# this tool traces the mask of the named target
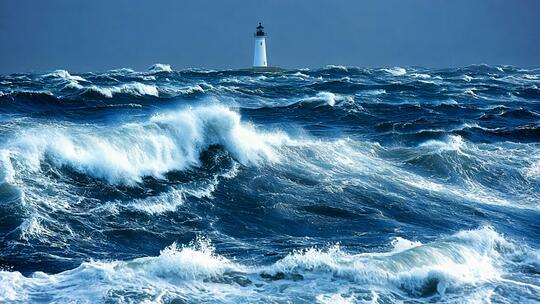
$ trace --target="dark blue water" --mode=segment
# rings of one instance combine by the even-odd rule
[[[248,71],[172,70],[167,65],[155,65],[149,71],[137,72],[127,69],[96,73],[71,74],[61,70],[50,73],[2,75],[0,83],[0,302],[115,303],[271,302],[276,303],[403,303],[434,302],[467,303],[527,303],[540,300],[540,70],[479,65],[453,69],[329,67],[260,74]]]

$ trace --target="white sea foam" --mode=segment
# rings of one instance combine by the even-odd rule
[[[108,71],[108,73],[113,74],[131,74],[136,72],[133,69],[129,68],[120,68],[118,69],[113,69]]]
[[[332,107],[336,105],[336,103],[342,101],[346,101],[350,103],[354,103],[354,99],[350,96],[348,96],[340,95],[329,92],[319,92],[313,97],[308,97],[300,100],[300,103],[303,104],[323,105],[327,105]],[[322,102],[322,104],[319,103]]]
[[[89,126],[64,128],[56,126],[27,130],[9,144],[10,149],[25,160],[26,165],[39,171],[39,164],[46,159],[56,166],[61,167],[65,166],[82,173],[107,180],[111,183],[123,183],[132,184],[140,181],[143,176],[162,178],[164,173],[174,170],[180,170],[199,165],[199,154],[212,145],[221,145],[238,161],[245,165],[256,165],[263,161],[278,161],[279,155],[274,148],[290,140],[286,135],[280,132],[267,133],[258,131],[250,124],[241,122],[239,114],[221,105],[210,105],[169,112],[156,114],[147,121],[140,123],[129,123],[115,127],[101,128],[93,128]]]
[[[27,278],[18,272],[0,271],[0,301],[32,301],[47,295],[48,299],[55,302],[69,302],[75,300],[84,302],[107,301],[117,302],[128,294],[139,301],[166,302],[179,298],[191,301],[218,300],[222,302],[267,301],[284,302],[296,299],[312,299],[324,303],[329,301],[358,302],[363,298],[374,302],[381,296],[399,293],[406,299],[438,294],[442,298],[460,288],[480,287],[499,282],[506,282],[504,275],[514,265],[526,265],[537,252],[533,249],[517,246],[487,226],[476,230],[465,231],[425,244],[403,240],[398,243],[408,243],[403,247],[385,251],[366,253],[350,253],[336,245],[325,249],[309,248],[293,252],[271,265],[244,265],[217,254],[213,245],[206,239],[200,237],[188,246],[178,246],[174,244],[162,250],[159,256],[139,258],[134,260],[105,262],[93,261],[84,263],[75,269],[56,274],[35,273]],[[286,287],[287,293],[275,292]],[[364,291],[358,290],[359,285]]]
[[[157,87],[153,85],[150,85],[137,82],[130,83],[124,84],[117,86],[104,87],[92,85],[85,90],[96,92],[108,98],[112,98],[116,94],[128,94],[136,96],[146,96],[144,95],[159,97],[159,92]]]
[[[394,76],[402,76],[406,74],[407,73],[406,69],[399,67],[395,67],[391,68],[386,68],[382,70]]]
[[[292,76],[303,78],[309,78],[310,76],[306,74],[299,72],[295,72],[297,73],[292,74]]]
[[[130,204],[133,208],[151,214],[159,214],[176,210],[176,208],[184,202],[184,192],[176,189],[172,189],[157,196],[153,196],[148,198],[142,199],[137,199],[133,200]]]
[[[15,180],[15,171],[12,165],[10,157],[10,152],[6,150],[0,150],[0,184],[5,183],[13,183]]]
[[[223,173],[215,175],[211,178],[204,182],[191,184],[191,183],[182,184],[181,186],[177,186],[159,195],[146,198],[133,200],[129,205],[135,209],[151,214],[160,214],[175,211],[177,207],[183,204],[186,196],[192,196],[198,198],[212,198],[212,194],[215,190],[221,178],[227,179],[234,178],[238,172],[239,168],[238,163],[234,163],[233,167],[229,170]]]
[[[44,75],[43,77],[51,77],[60,78],[65,80],[80,81],[84,82],[87,81],[87,80],[79,76],[73,75],[71,75],[68,71],[64,70],[56,70],[52,72]]]
[[[48,235],[52,235],[52,233],[43,226],[40,219],[34,215],[24,220],[20,227],[19,227],[21,231],[20,235],[20,239],[27,240],[36,237],[44,237]]]
[[[370,90],[362,91],[359,93],[357,94],[362,95],[375,96],[380,95],[387,94],[386,90],[382,89],[377,89],[375,90]]]
[[[475,78],[472,77],[467,75],[463,75],[462,78],[464,81],[469,82]]]
[[[423,79],[427,79],[431,78],[431,75],[422,73],[414,73],[410,75],[413,76],[411,77]]]
[[[462,137],[458,135],[451,135],[446,137],[446,140],[442,141],[438,140],[430,140],[420,144],[420,147],[435,148],[437,152],[448,151],[456,151],[461,152],[464,145],[464,141]]]
[[[537,75],[524,74],[522,77],[523,79],[530,80],[538,80],[539,78],[539,76]]]
[[[539,179],[540,181],[540,160],[535,160],[537,161],[533,161],[532,164],[524,169],[524,175],[532,179]]]
[[[312,249],[296,252],[277,262],[272,268],[275,272],[295,273],[314,272],[330,272],[335,277],[348,279],[360,284],[386,286],[391,285],[416,295],[420,295],[434,291],[443,295],[448,288],[466,284],[476,284],[490,280],[496,280],[500,278],[501,272],[501,248],[512,248],[505,239],[490,228],[485,228],[477,230],[464,231],[435,243],[423,245],[417,243],[404,250],[398,250],[388,253],[368,253],[352,255],[345,253],[337,245],[326,250]],[[433,287],[430,282],[436,282]]]
[[[235,264],[224,257],[215,254],[212,244],[204,238],[199,238],[189,246],[181,247],[174,244],[162,250],[159,256],[141,258],[126,262],[117,261],[113,262],[89,262],[81,264],[78,268],[55,275],[49,275],[39,272],[35,273],[27,279],[17,272],[0,271],[0,301],[19,301],[31,299],[38,293],[43,292],[50,293],[48,297],[56,302],[101,302],[110,290],[113,294],[127,290],[147,301],[153,300],[161,303],[160,296],[165,296],[170,293],[178,295],[180,291],[189,292],[190,288],[189,281],[200,282],[204,280],[220,279],[226,271],[243,271],[243,266]],[[197,293],[196,288],[190,292]]]
[[[341,70],[345,72],[349,71],[347,70],[349,69],[345,66],[341,65],[333,65],[329,64],[331,65],[326,65],[326,68],[329,69],[334,69]]]
[[[146,75],[142,76],[142,79],[147,81],[151,80],[149,81],[155,81],[156,79],[157,78],[153,75]]]
[[[150,72],[172,72],[172,70],[171,66],[167,64],[162,64],[158,63],[153,65],[148,69]]]
[[[67,83],[64,88],[77,89],[82,89],[83,87],[84,86],[79,83],[82,82],[88,82],[87,80],[79,76],[73,75],[71,75],[68,71],[64,70],[57,70],[50,73],[46,74],[41,77],[46,78],[57,78]]]

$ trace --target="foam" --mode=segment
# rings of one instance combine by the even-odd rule
[[[159,97],[159,92],[157,87],[153,85],[150,85],[136,82],[129,83],[117,86],[103,87],[92,85],[85,90],[96,92],[108,98],[112,98],[116,94],[129,94],[135,96],[152,96]]]
[[[52,72],[44,75],[43,74],[44,79],[46,77],[60,78],[66,80],[77,81],[81,81],[83,82],[88,81],[80,76],[72,75],[67,71],[65,70],[56,70]]]
[[[130,204],[133,208],[147,213],[152,215],[175,211],[177,207],[184,203],[184,192],[176,189],[172,189],[162,194],[143,199],[137,199],[133,200]]]
[[[190,183],[184,184],[171,189],[159,195],[146,198],[133,200],[129,205],[133,208],[152,215],[175,211],[177,207],[183,204],[186,196],[190,196],[198,198],[211,198],[214,191],[219,183],[220,178],[230,179],[235,177],[238,173],[239,167],[238,163],[234,163],[233,167],[229,170],[223,173],[215,175],[211,178],[201,184],[197,183],[194,185]]]
[[[467,75],[463,75],[462,78],[464,81],[469,82],[475,78],[472,77]]]
[[[415,73],[411,74],[412,77],[422,79],[427,79],[431,78],[431,75],[422,73]],[[431,81],[430,83],[432,83]]]
[[[172,72],[172,70],[171,66],[167,64],[162,64],[158,63],[153,65],[148,69],[150,72]]]
[[[318,92],[315,97],[310,97],[302,99],[298,102],[301,104],[312,104],[317,106],[320,105],[327,105],[333,107],[336,105],[336,102],[345,101],[351,103],[355,102],[353,98],[349,96],[344,96],[336,94],[329,92]]]
[[[540,160],[535,160],[537,161],[532,162],[530,166],[526,167],[524,170],[524,175],[529,178],[534,179],[539,179],[540,181]]]
[[[0,150],[0,184],[5,183],[14,183],[15,179],[15,171],[12,165],[10,157],[10,152],[6,150]]]
[[[299,72],[297,72],[291,75],[292,76],[293,76],[305,79],[306,78],[310,78],[310,76],[306,74]]]
[[[359,302],[360,298],[350,293],[360,286],[367,291],[367,300],[376,301],[381,296],[398,293],[405,298],[416,298],[438,293],[442,298],[460,288],[481,287],[508,280],[503,277],[508,266],[517,263],[526,263],[526,258],[533,249],[516,246],[490,227],[462,231],[447,237],[441,237],[432,243],[423,244],[402,239],[396,242],[408,245],[402,247],[394,245],[392,250],[367,253],[348,253],[337,244],[325,249],[310,248],[294,251],[271,265],[244,265],[217,254],[213,245],[207,238],[199,237],[187,246],[172,245],[167,247],[156,257],[145,257],[127,261],[92,261],[83,263],[77,268],[57,274],[48,274],[37,272],[28,277],[22,276],[19,272],[0,271],[0,301],[31,301],[45,295],[56,302],[68,302],[74,299],[91,302],[105,298],[114,301],[124,294],[137,297],[140,301],[161,299],[165,301],[180,297],[194,301],[210,299],[233,303],[249,299],[256,301],[284,301],[310,297],[323,303],[328,301]],[[275,279],[263,280],[262,274],[270,275]],[[275,293],[285,287],[287,293]]]
[[[335,277],[348,279],[360,284],[387,286],[392,285],[409,293],[420,296],[428,292],[432,281],[436,282],[435,291],[440,294],[444,294],[447,289],[466,284],[474,284],[499,279],[501,274],[500,260],[501,254],[498,250],[508,247],[505,239],[490,228],[484,228],[477,230],[460,232],[455,235],[438,241],[432,244],[417,245],[409,249],[389,253],[375,253],[351,255],[344,252],[337,245],[325,250],[311,249],[295,252],[276,263],[272,268],[277,272],[293,273],[298,272],[330,272]]]
[[[529,80],[537,80],[539,79],[538,75],[535,75],[525,74],[521,77],[524,79]]]
[[[81,89],[84,87],[78,82],[88,82],[87,80],[79,76],[73,75],[71,75],[68,71],[64,70],[57,70],[50,73],[43,75],[42,78],[57,78],[67,83],[64,87],[64,89]]]
[[[147,121],[139,123],[131,123],[106,128],[72,125],[68,128],[57,126],[50,126],[27,130],[10,143],[9,149],[21,157],[27,166],[35,171],[39,170],[41,162],[48,161],[58,167],[68,167],[78,172],[102,179],[114,184],[118,183],[133,184],[141,181],[143,176],[152,176],[159,179],[168,171],[182,170],[199,165],[199,154],[212,145],[221,145],[238,161],[244,165],[257,165],[264,161],[274,162],[279,160],[279,155],[274,148],[291,141],[283,132],[259,132],[250,123],[242,123],[239,114],[221,105],[209,105],[156,114]]]
[[[337,294],[323,294],[316,296],[317,303],[326,304],[350,304],[354,303],[352,299],[349,299],[345,297],[341,294],[339,293],[335,293]],[[376,303],[376,302],[377,301],[373,302]]]
[[[402,76],[406,74],[407,73],[406,69],[399,67],[394,67],[389,69],[387,68],[386,68],[382,70],[394,76]]]
[[[43,226],[40,219],[37,216],[33,215],[24,220],[20,227],[21,232],[20,237],[21,240],[28,240],[37,237],[43,237],[49,235],[49,236],[53,234]]]
[[[333,65],[329,64],[331,65],[326,65],[326,69],[333,69],[340,70],[346,72],[348,72],[348,68],[346,66],[340,65]]]
[[[43,293],[50,299],[56,302],[70,302],[74,301],[93,302],[101,302],[109,291],[120,292],[127,289],[134,295],[138,294],[149,301],[159,296],[175,290],[177,285],[191,281],[201,281],[221,277],[226,271],[243,269],[224,257],[215,254],[213,245],[205,238],[199,237],[188,246],[179,247],[175,243],[162,250],[158,257],[146,257],[124,262],[120,261],[106,262],[93,261],[82,263],[79,267],[72,270],[53,275],[37,272],[30,277],[24,277],[18,272],[0,271],[0,297],[0,301],[15,301],[28,300],[33,296]],[[189,287],[184,291],[189,293]]]
[[[464,147],[465,143],[462,137],[458,135],[450,135],[446,137],[444,141],[436,140],[429,140],[425,142],[420,144],[419,146],[425,148],[434,148],[438,152],[451,151],[455,151],[462,152]]]
[[[367,90],[359,92],[358,94],[362,95],[375,96],[380,95],[387,94],[386,90],[382,89],[378,89],[374,90]]]

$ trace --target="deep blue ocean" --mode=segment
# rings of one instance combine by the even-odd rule
[[[0,75],[0,303],[273,303],[540,303],[540,69],[479,65],[457,68],[361,68],[337,66],[266,73],[243,70],[172,70],[169,65],[156,64],[146,71],[123,69],[101,72],[77,73],[65,71]]]

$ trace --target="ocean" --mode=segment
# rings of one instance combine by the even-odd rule
[[[435,69],[415,67],[364,68],[337,66],[266,73],[243,70],[172,69],[166,64],[157,64],[144,71],[121,69],[104,72],[73,73],[65,70],[0,76],[0,303],[516,303],[540,303],[540,69],[482,65]]]

